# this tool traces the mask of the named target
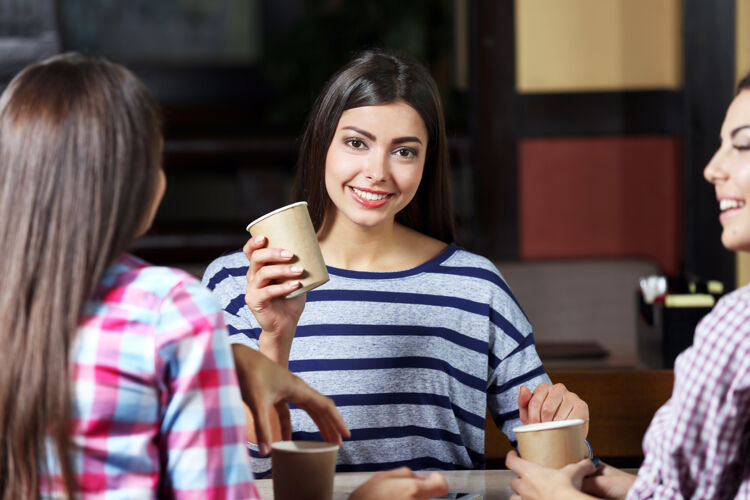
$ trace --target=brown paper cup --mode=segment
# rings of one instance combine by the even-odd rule
[[[280,248],[288,250],[294,253],[291,263],[304,267],[304,273],[298,278],[302,286],[285,297],[292,298],[308,291],[327,282],[329,277],[311,220],[308,211],[306,202],[298,202],[275,210],[251,222],[246,229],[253,236],[266,236],[269,248]]]
[[[521,457],[542,466],[558,469],[568,464],[577,462],[589,456],[589,451],[583,436],[583,420],[578,419],[530,424],[514,428]]]
[[[338,446],[327,442],[305,441],[280,441],[272,444],[272,481],[275,500],[331,500],[333,493],[333,487]]]

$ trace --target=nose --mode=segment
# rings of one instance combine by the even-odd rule
[[[726,169],[724,167],[724,153],[722,147],[716,151],[711,159],[704,169],[704,177],[710,184],[716,184],[725,180],[728,176]]]
[[[365,177],[371,182],[376,183],[382,183],[388,178],[390,166],[389,161],[389,156],[386,152],[371,155],[365,165],[364,172]]]

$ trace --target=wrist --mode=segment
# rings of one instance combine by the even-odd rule
[[[286,368],[288,367],[289,354],[291,349],[291,338],[287,341],[281,336],[268,335],[261,332],[259,343],[259,350],[270,359],[283,366]]]

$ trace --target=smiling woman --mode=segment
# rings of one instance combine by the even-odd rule
[[[750,77],[740,83],[740,91],[729,107],[721,131],[721,146],[716,152],[704,171],[705,178],[715,186],[717,199],[721,213],[719,217],[722,225],[722,243],[726,248],[736,251],[750,251],[750,211],[746,207],[746,203],[750,196]]]
[[[331,281],[308,293],[289,300],[282,298],[298,286],[276,283],[300,275],[289,253],[280,248],[268,248],[263,236],[251,239],[240,252],[220,257],[209,266],[203,280],[223,304],[232,341],[256,348],[290,369],[319,390],[333,398],[353,434],[339,452],[339,471],[380,470],[406,465],[418,469],[456,469],[484,467],[484,425],[487,406],[499,427],[514,441],[512,428],[520,423],[588,417],[587,405],[561,385],[551,386],[534,347],[531,325],[498,270],[489,260],[455,245],[445,128],[440,98],[434,81],[423,65],[406,56],[382,51],[368,51],[356,57],[330,78],[314,105],[302,140],[293,197],[308,203]],[[291,412],[294,439],[316,438],[316,430],[302,413]],[[269,473],[271,463],[260,458],[253,463],[256,474]]]
[[[636,477],[602,463],[598,469],[588,460],[556,470],[541,467],[522,459],[513,451],[508,454],[505,465],[520,476],[510,484],[522,499],[567,499],[617,498],[750,498],[750,284],[723,297],[714,308],[697,326],[692,346],[679,355],[675,361],[674,386],[671,397],[655,414],[643,439],[644,460]],[[721,146],[704,170],[705,179],[714,185],[721,210],[722,243],[729,250],[750,250],[750,216],[745,202],[750,195],[750,74],[739,83],[737,94],[728,109],[721,130]]]

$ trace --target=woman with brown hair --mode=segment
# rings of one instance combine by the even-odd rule
[[[309,411],[329,441],[338,441],[347,430],[331,401],[315,392],[283,368],[241,345],[230,350],[221,310],[212,295],[187,273],[171,268],[150,266],[125,251],[150,225],[166,186],[161,164],[162,139],[158,106],[135,76],[122,66],[69,53],[29,66],[16,76],[0,97],[0,272],[5,286],[0,298],[0,496],[4,500],[45,497],[168,498],[257,498],[244,439],[244,417],[232,353],[243,359],[242,388],[251,409],[264,416],[272,404],[282,416],[288,399]],[[265,419],[257,418],[259,436],[269,433]]]
[[[358,55],[331,77],[314,104],[302,139],[293,198],[307,201],[331,281],[306,294],[289,299],[283,298],[300,285],[294,279],[304,272],[285,249],[269,248],[262,235],[248,241],[243,251],[223,256],[208,266],[203,280],[223,305],[232,340],[259,350],[300,376],[319,391],[333,398],[353,434],[339,452],[339,470],[381,470],[404,465],[416,469],[483,468],[485,408],[513,441],[512,427],[524,422],[580,417],[588,421],[587,405],[561,385],[551,386],[535,350],[531,326],[496,267],[488,260],[455,244],[447,141],[442,108],[436,84],[424,66],[407,56],[374,49]],[[300,440],[316,434],[311,421],[298,412],[293,412],[294,437]],[[267,474],[271,464],[259,457],[253,463],[256,473]],[[261,451],[269,445],[260,440]]]
[[[511,482],[517,500],[606,498],[611,499],[745,499],[750,498],[750,285],[745,285],[722,298],[696,328],[693,345],[678,356],[674,370],[675,381],[672,396],[656,413],[644,437],[643,444],[645,459],[636,476],[604,464],[595,467],[591,461],[585,460],[558,470],[547,469],[522,459],[512,450],[506,458],[506,465],[520,476]],[[750,73],[739,83],[737,93],[727,111],[720,133],[721,145],[704,170],[704,178],[715,187],[720,222],[723,229],[721,239],[723,246],[732,251],[750,251]]]

